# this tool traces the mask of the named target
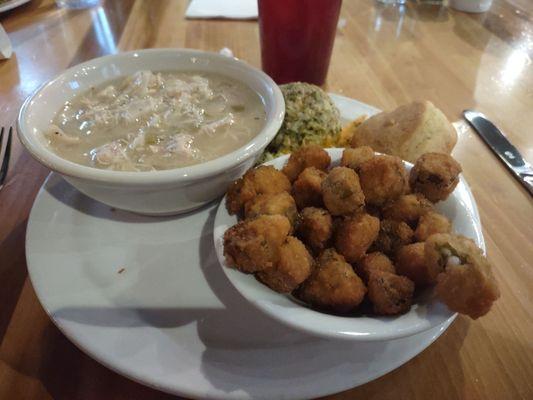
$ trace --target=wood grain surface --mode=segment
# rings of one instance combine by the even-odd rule
[[[369,0],[345,1],[340,15],[347,23],[338,30],[326,88],[384,109],[415,99],[430,99],[453,120],[459,120],[462,109],[474,108],[484,112],[498,124],[528,160],[533,161],[533,3],[529,0],[495,0],[490,11],[479,15],[460,13],[441,6],[412,2],[403,8],[382,6]],[[461,316],[433,345],[400,368],[375,381],[329,398],[338,399],[533,399],[533,200],[474,133],[461,122],[459,143],[453,155],[463,164],[464,175],[471,186],[480,210],[489,257],[494,265],[502,296],[489,315],[475,322]],[[106,1],[97,7],[85,10],[62,10],[49,0],[34,0],[0,16],[0,21],[12,40],[15,53],[11,59],[0,62],[0,126],[14,125],[20,105],[38,86],[70,66],[91,58],[120,51],[151,47],[185,47],[216,51],[228,46],[238,57],[260,67],[257,21],[184,20],[186,1],[161,0],[157,1],[126,0]],[[0,192],[0,399],[169,399],[173,397],[137,384],[105,368],[81,352],[58,331],[40,306],[27,275],[24,250],[26,223],[34,197],[48,171],[31,158],[15,139],[7,185]]]

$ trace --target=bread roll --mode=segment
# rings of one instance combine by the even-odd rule
[[[414,162],[423,154],[429,152],[451,153],[457,141],[457,133],[444,114],[429,101],[417,101],[401,106],[390,112],[382,112],[367,119],[356,129],[351,141],[351,147],[370,146],[376,151],[398,156],[407,161]]]

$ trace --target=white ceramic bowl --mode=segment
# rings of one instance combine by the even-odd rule
[[[248,275],[226,266],[223,251],[223,236],[225,231],[237,222],[237,218],[226,213],[225,197],[218,208],[213,232],[217,256],[224,272],[236,289],[250,302],[259,309],[274,318],[292,327],[306,332],[325,337],[367,341],[395,339],[416,334],[428,330],[445,322],[451,322],[456,315],[434,297],[431,290],[426,291],[417,297],[409,312],[402,315],[390,317],[364,316],[339,316],[316,311],[308,307],[290,295],[279,294],[256,280],[252,275]],[[437,210],[451,219],[455,232],[472,238],[480,248],[485,249],[477,206],[466,182],[461,178],[460,183],[447,200],[437,204]],[[334,167],[339,164],[343,149],[328,149]],[[281,169],[289,156],[283,156],[267,163]],[[405,162],[407,170],[411,168],[412,164]]]
[[[87,196],[114,207],[144,214],[165,215],[188,211],[198,207],[222,195],[230,182],[242,175],[256,160],[278,131],[283,120],[285,106],[282,94],[277,85],[264,73],[239,60],[214,53],[183,49],[146,49],[97,58],[68,69],[56,78],[46,83],[24,102],[18,117],[18,133],[21,141],[33,157],[49,168],[59,173],[71,184]],[[139,70],[167,71],[182,70],[204,72],[214,72],[241,81],[262,97],[266,112],[266,123],[262,130],[246,145],[226,155],[204,163],[176,169],[148,172],[127,172],[103,170],[77,164],[59,157],[49,149],[42,134],[48,127],[55,114],[66,101],[91,87],[116,78],[129,75]]]

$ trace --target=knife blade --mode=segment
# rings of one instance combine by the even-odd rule
[[[522,156],[518,150],[511,144],[503,133],[489,120],[481,113],[474,110],[463,110],[463,116],[491,149],[500,159],[526,189],[528,190],[529,194],[533,196],[533,168]]]

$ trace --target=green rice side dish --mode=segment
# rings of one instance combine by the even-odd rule
[[[264,162],[295,150],[303,145],[310,144],[317,144],[327,148],[338,142],[341,129],[340,113],[326,92],[319,87],[308,83],[295,82],[287,84],[279,85],[285,100],[286,109],[284,121],[278,133],[263,154],[259,162]]]

